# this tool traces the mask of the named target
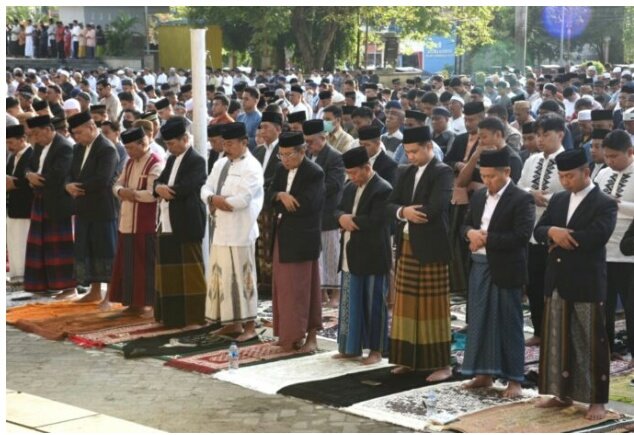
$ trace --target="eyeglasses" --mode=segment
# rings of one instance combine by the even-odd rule
[[[296,151],[294,151],[288,154],[284,154],[278,153],[277,155],[280,160],[289,159],[293,157],[299,153]]]

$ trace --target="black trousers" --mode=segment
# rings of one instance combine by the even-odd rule
[[[548,248],[544,245],[530,243],[528,253],[528,281],[526,291],[528,297],[532,322],[534,330],[534,337],[541,337],[544,306],[544,287],[546,267],[547,266]]]
[[[57,57],[60,59],[65,59],[65,55],[64,42],[62,41],[57,41]]]
[[[628,340],[628,345],[630,353],[634,356],[634,288],[633,284],[634,274],[634,263],[625,263],[607,262],[607,288],[606,311],[606,328],[611,349],[614,349],[615,339],[615,319],[617,300],[617,295],[619,295],[624,307]]]

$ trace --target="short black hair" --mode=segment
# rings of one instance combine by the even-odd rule
[[[330,105],[323,109],[324,113],[329,112],[327,113],[332,113],[334,117],[338,119],[342,117],[343,113],[341,107],[336,105]]]
[[[506,122],[508,121],[509,114],[507,109],[505,106],[498,104],[494,104],[496,105],[492,105],[487,111],[487,114],[495,116],[500,119]]]
[[[120,130],[120,125],[118,121],[106,120],[101,123],[101,127],[105,126],[109,126],[113,131],[119,132]]]
[[[229,103],[229,99],[223,94],[218,94],[213,97],[214,102],[215,101],[217,100],[220,101],[224,106],[228,107],[230,102]]]
[[[232,99],[229,104],[228,108],[228,112],[231,113],[236,112],[234,111],[239,110],[241,109],[241,105],[240,101],[236,100],[237,99]]]
[[[557,114],[551,112],[541,116],[536,120],[535,131],[542,130],[543,132],[552,131],[565,132],[565,119],[561,116]]]
[[[353,118],[358,117],[370,119],[373,119],[373,113],[371,109],[367,107],[359,107],[352,112],[351,117]]]
[[[424,103],[432,104],[433,105],[437,105],[439,100],[438,101],[438,97],[436,93],[431,91],[423,94],[421,98],[421,102]]]
[[[493,132],[498,131],[504,136],[505,132],[505,127],[502,121],[495,117],[487,117],[481,121],[478,125],[478,129],[485,129]]]
[[[259,100],[260,96],[260,93],[258,89],[254,87],[249,86],[245,88],[243,92],[248,94],[253,98],[257,100]]]
[[[604,139],[602,145],[603,148],[609,148],[616,151],[625,152],[632,148],[632,143],[630,135],[625,131],[620,129],[616,129],[609,133]]]

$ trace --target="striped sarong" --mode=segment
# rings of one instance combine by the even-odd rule
[[[254,320],[257,315],[257,301],[258,297],[257,290],[255,264],[255,246],[224,246],[212,245],[210,257],[209,269],[207,273],[207,282],[206,317],[215,323],[230,324]]]
[[[605,326],[604,302],[588,303],[567,301],[561,298],[555,289],[552,296],[546,299],[543,324],[539,369],[539,394],[551,394],[561,398],[566,398],[585,403],[600,404],[608,402],[610,367],[610,353]]]
[[[205,311],[206,285],[201,242],[180,242],[171,234],[158,234],[157,258],[155,275],[157,292],[154,312],[156,320],[170,327],[179,327],[197,323],[201,324],[205,323]]]
[[[339,262],[341,245],[340,240],[341,235],[340,230],[321,231],[321,250],[319,260],[319,264],[321,287],[327,289],[339,289],[341,284],[341,277],[339,271]]]
[[[419,370],[430,370],[450,366],[450,349],[451,341],[449,283],[448,265],[443,263],[422,264],[414,257],[409,240],[405,234],[400,257],[397,264],[395,288],[396,292],[392,320],[390,352],[389,362]]]
[[[257,220],[259,231],[259,236],[256,242],[257,270],[257,286],[260,294],[272,294],[272,267],[273,257],[272,252],[273,242],[272,238],[275,215],[275,209],[263,209],[259,215]]]
[[[74,250],[72,224],[71,217],[54,220],[48,219],[43,210],[43,199],[41,193],[36,192],[32,203],[31,220],[27,242],[24,287],[25,291],[34,292],[53,290],[61,290],[73,288],[77,285],[74,269]]]
[[[156,234],[140,234],[120,233],[117,242],[117,248],[113,266],[112,277],[110,281],[110,290],[109,301],[114,302],[119,302],[126,306],[138,308],[154,305],[156,291],[155,282]]]
[[[385,355],[389,347],[388,332],[388,319],[387,300],[389,287],[388,282],[388,275],[357,275],[347,272],[343,272],[339,311],[338,335],[337,339],[339,352],[348,355],[361,355],[363,349],[369,349]]]
[[[524,381],[524,347],[522,297],[523,293],[522,288],[498,288],[492,281],[489,266],[486,255],[478,254],[471,254],[472,262],[469,285],[469,302],[467,306],[467,315],[469,319],[466,347],[462,369],[462,373],[467,376],[482,375],[490,375],[512,381],[520,382]]]
[[[75,258],[75,272],[78,282],[84,285],[89,285],[93,283],[108,283],[112,275],[112,265],[116,251],[117,237],[117,219],[102,221],[88,221],[77,216],[75,220],[75,244],[74,248]]]

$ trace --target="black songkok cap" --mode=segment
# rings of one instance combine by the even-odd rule
[[[504,147],[500,150],[488,151],[483,151],[480,156],[479,161],[480,167],[492,167],[496,168],[501,167],[510,167],[510,158],[508,150],[508,147]]]
[[[521,93],[515,96],[510,99],[511,103],[514,103],[518,101],[525,101],[526,99],[523,93]]]
[[[141,127],[134,128],[128,129],[121,133],[121,143],[125,144],[137,141],[142,139],[145,135],[144,131]]]
[[[144,112],[141,116],[141,119],[151,121],[156,121],[158,120],[158,116],[156,111],[155,110],[151,110],[151,111]]]
[[[459,77],[455,77],[451,79],[449,83],[449,87],[461,86],[462,84],[461,80]]]
[[[354,111],[356,108],[356,106],[352,106],[346,105],[344,106],[342,106],[342,114],[347,115],[351,115]],[[289,118],[290,120],[290,117]]]
[[[215,85],[211,84],[206,86],[206,91],[209,92],[215,92],[216,88]]]
[[[319,119],[314,119],[312,120],[308,120],[302,123],[302,127],[304,135],[307,136],[316,134],[324,132],[324,125],[323,120]]]
[[[332,97],[332,92],[330,91],[323,91],[318,93],[320,94],[318,95],[320,100],[329,99],[333,98]]]
[[[247,137],[246,125],[242,122],[234,122],[232,123],[228,123],[223,125],[222,131],[221,136],[222,134],[223,139],[227,140],[234,139],[241,139]]]
[[[105,112],[107,109],[106,105],[104,104],[93,104],[95,105],[91,105],[89,110],[90,110],[91,113],[101,112]]]
[[[153,85],[148,85],[143,88],[143,89],[146,93],[154,90],[155,89]]]
[[[19,103],[17,99],[13,97],[6,97],[6,108],[9,109],[15,107],[19,105]]]
[[[190,84],[186,84],[182,86],[181,85],[180,91],[181,93],[185,93],[193,91],[192,90],[192,85]]]
[[[39,111],[45,109],[49,107],[48,102],[45,100],[37,100],[32,103],[33,108],[35,111]]]
[[[403,144],[412,143],[422,143],[427,142],[432,140],[431,132],[428,126],[418,126],[420,127],[406,128],[403,133]]]
[[[168,107],[169,105],[170,104],[168,99],[167,98],[163,98],[159,100],[154,104],[157,111]]]
[[[132,93],[128,92],[122,92],[118,94],[118,97],[120,101],[126,101],[133,102],[134,100]]]
[[[536,132],[536,123],[534,122],[527,122],[522,125],[522,134],[532,134]]]
[[[356,92],[354,91],[348,91],[344,93],[344,97],[347,98],[355,98],[356,100]]]
[[[282,114],[275,112],[268,112],[266,111],[262,113],[262,114],[260,123],[264,122],[268,122],[280,125],[280,127],[283,123],[283,121]]]
[[[369,157],[366,148],[362,146],[358,147],[355,147],[345,152],[342,156],[343,162],[346,169],[349,169],[361,166],[369,162]]]
[[[246,87],[246,83],[242,82],[237,83],[239,84],[234,85],[234,90],[237,92],[243,92]]]
[[[400,79],[398,78],[394,78],[396,79],[392,79],[392,83],[395,84],[400,84]]]
[[[92,120],[91,116],[89,112],[80,112],[80,113],[73,115],[72,116],[68,118],[69,130],[71,130],[83,124]]]
[[[295,92],[301,94],[303,94],[304,91],[303,90],[301,87],[301,86],[296,85],[292,85],[290,89],[291,92]]]
[[[302,110],[296,112],[290,113],[287,115],[287,119],[289,123],[303,123],[306,119],[306,112]],[[267,113],[269,112],[264,112]]]
[[[212,124],[207,126],[207,132],[208,138],[210,138],[222,136],[223,126],[226,124]]]
[[[6,139],[13,138],[17,138],[24,137],[25,135],[25,130],[23,125],[17,124],[19,125],[16,125],[6,126]]]
[[[591,138],[592,139],[603,139],[612,131],[605,129],[595,129],[592,131]]]
[[[592,110],[591,113],[591,120],[594,121],[612,120],[613,119],[612,112],[611,110]]]
[[[359,140],[370,140],[380,138],[381,134],[381,129],[377,126],[369,125],[371,126],[366,126],[362,127],[358,130]]]
[[[580,167],[588,163],[587,157],[585,149],[581,148],[576,148],[578,149],[567,150],[559,154],[555,158],[556,163],[559,171],[567,171],[575,169]]]
[[[447,108],[441,106],[439,107],[435,107],[432,111],[432,116],[443,116],[448,118],[452,115],[451,114]]]
[[[54,117],[51,121],[52,124],[55,130],[68,129],[69,127],[66,116],[61,116],[59,117]]]
[[[374,83],[367,83],[366,85],[365,83],[364,89],[369,89],[378,90],[378,85]]]
[[[161,136],[164,140],[170,140],[181,137],[186,133],[186,124],[184,118],[180,117],[171,118],[160,128]]]
[[[279,137],[279,147],[284,148],[294,147],[302,145],[305,143],[304,136],[301,132],[290,131],[282,133]]]
[[[469,102],[464,105],[463,112],[466,115],[472,115],[480,113],[482,113],[485,111],[485,107],[483,103],[484,102]]]
[[[405,113],[405,118],[412,118],[420,121],[424,121],[427,119],[427,115],[424,112],[416,110],[406,110]]]
[[[125,79],[121,80],[121,86],[132,86],[132,80],[128,79]]]

